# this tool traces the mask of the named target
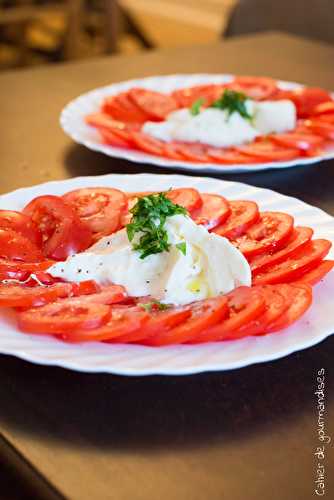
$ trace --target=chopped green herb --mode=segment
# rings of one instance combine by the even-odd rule
[[[204,102],[204,98],[199,98],[193,103],[190,109],[190,113],[194,116],[198,115],[199,114],[201,110],[201,106],[202,106]]]
[[[234,112],[238,112],[241,116],[251,121],[252,116],[248,113],[245,102],[247,100],[247,96],[245,94],[228,89],[225,89],[223,93],[220,98],[213,102],[210,107],[226,110],[230,117]]]
[[[172,202],[167,198],[166,193],[159,193],[140,198],[131,210],[132,216],[131,222],[126,227],[127,233],[129,241],[132,242],[137,234],[139,239],[132,244],[133,249],[140,252],[140,258],[143,259],[147,256],[169,250],[170,246],[167,232],[164,226],[167,218],[177,214],[187,215],[187,211],[185,208]]]
[[[179,251],[180,250],[183,255],[186,255],[186,242],[182,242],[177,244],[176,245],[176,249],[177,247]]]
[[[151,312],[153,310],[151,309],[160,310],[165,310],[169,308],[170,307],[168,304],[164,304],[156,300],[152,300],[151,302],[145,303],[139,303],[138,306],[142,308],[147,312]]]

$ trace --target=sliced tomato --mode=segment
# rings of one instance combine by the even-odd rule
[[[176,142],[170,142],[168,143],[164,143],[163,148],[163,155],[171,159],[176,160],[181,160],[183,161],[187,159],[182,153],[180,150],[179,144]]]
[[[240,146],[234,148],[239,152],[252,158],[260,159],[265,162],[280,161],[288,161],[297,158],[299,155],[299,150],[295,148],[289,148],[281,146],[275,143],[268,139],[264,139],[252,143],[248,145]]]
[[[28,278],[30,274],[39,272],[47,270],[54,262],[45,260],[45,261],[30,263],[32,262],[12,261],[13,260],[0,259],[0,281],[7,279],[15,279],[21,281],[23,281]]]
[[[163,155],[164,149],[164,144],[163,142],[152,137],[142,132],[132,132],[131,137],[136,147],[141,150],[147,153],[160,156]]]
[[[109,130],[104,129],[100,129],[99,131],[104,143],[111,146],[125,148],[129,147],[129,142],[121,138],[113,132]]]
[[[44,257],[40,249],[30,240],[21,234],[17,232],[10,229],[0,229],[0,258],[10,260],[14,260],[26,262],[38,262],[44,259]]]
[[[178,104],[179,108],[187,108],[191,107],[193,103],[197,100],[201,98],[203,101],[203,105],[206,106],[210,104],[215,100],[219,98],[224,90],[225,85],[215,84],[209,84],[205,85],[199,85],[191,87],[179,89],[174,91],[172,95]]]
[[[101,111],[117,120],[128,123],[142,123],[147,120],[147,115],[144,115],[141,110],[135,108],[129,109],[129,107],[124,105],[124,100],[120,99],[120,94],[117,96],[111,96],[105,99],[101,107]]]
[[[237,76],[232,82],[228,84],[228,87],[236,91],[244,93],[252,99],[257,100],[261,100],[268,99],[275,93],[277,88],[276,81],[272,79],[267,77],[245,76]]]
[[[251,157],[242,153],[231,148],[211,148],[211,147],[207,149],[207,154],[210,158],[219,163],[228,164],[242,164],[257,163],[262,160],[254,157]]]
[[[334,140],[334,124],[323,120],[317,120],[311,119],[306,121],[306,124],[309,129],[314,133],[326,139]]]
[[[255,202],[240,200],[233,200],[229,202],[231,210],[231,214],[224,224],[220,225],[212,230],[216,233],[229,239],[236,239],[242,235],[256,222],[259,217],[259,211],[258,206]]]
[[[329,93],[321,88],[304,87],[293,90],[287,93],[286,98],[293,101],[296,107],[297,113],[298,118],[307,118],[311,116],[315,111],[320,104],[327,102],[332,99]]]
[[[92,187],[78,189],[67,193],[63,196],[63,200],[72,207],[82,222],[88,226],[93,233],[94,239],[98,239],[103,236],[111,234],[116,231],[121,227],[121,218],[127,207],[127,199],[125,194],[118,189],[103,187],[104,188]]]
[[[201,331],[214,325],[223,319],[228,312],[227,299],[221,296],[214,298],[195,302],[189,306],[191,310],[191,316],[186,322],[171,329],[163,332],[158,332],[153,336],[141,341],[142,344],[153,346],[160,346],[183,343],[187,342],[196,337]]]
[[[316,284],[320,281],[333,269],[334,265],[334,261],[332,260],[324,260],[315,268],[310,271],[309,271],[302,275],[302,276],[298,281],[298,283],[304,283],[312,286]]]
[[[328,253],[331,247],[331,242],[323,239],[319,239],[311,241],[304,246],[295,254],[286,259],[282,262],[269,267],[262,272],[253,277],[253,284],[265,284],[286,283],[298,280],[307,272],[316,267]]]
[[[202,207],[192,214],[192,217],[196,223],[204,226],[208,230],[212,229],[221,224],[230,216],[231,210],[229,203],[223,196],[212,194],[208,194],[203,193],[201,194],[202,202]]]
[[[197,209],[201,208],[203,202],[200,193],[196,189],[192,188],[178,188],[170,190],[166,194],[167,198],[174,203],[179,205],[187,209],[187,211],[191,214]]]
[[[132,101],[151,119],[156,120],[164,120],[167,115],[178,108],[177,102],[175,100],[171,95],[161,93],[146,89],[140,88],[133,88],[129,90],[129,96]]]
[[[293,217],[285,213],[279,212],[261,212],[259,221],[254,224],[247,230],[245,234],[231,241],[247,258],[249,258],[262,253],[279,249],[286,245],[292,234],[294,221]]]
[[[97,293],[87,293],[87,289],[91,286],[91,281],[86,282],[76,283],[72,284],[74,292],[74,295],[80,296],[80,303],[96,303],[108,305],[120,303],[127,299],[127,293],[124,287],[119,285],[112,285],[104,287],[101,289],[98,285]],[[86,293],[83,292],[86,290]]]
[[[199,143],[178,143],[177,147],[177,151],[187,160],[195,162],[206,163],[210,161],[210,158],[207,153],[208,148],[204,145]]]
[[[143,123],[148,120],[150,115],[145,112],[131,97],[131,91],[126,91],[128,92],[123,92],[115,96],[115,100],[118,105],[127,115],[132,119],[127,121],[132,121],[140,123]]]
[[[65,334],[79,328],[87,330],[92,330],[99,327],[107,322],[111,315],[111,308],[107,305],[90,302],[83,303],[78,299],[63,299],[39,308],[29,309],[18,314],[18,324],[20,329],[26,332],[43,334]]]
[[[288,309],[281,315],[275,320],[266,327],[266,333],[274,332],[279,331],[287,327],[292,324],[300,318],[312,304],[312,289],[310,286],[301,284],[294,284],[287,290],[288,300],[291,300],[290,305]],[[280,292],[284,294],[283,288]]]
[[[32,200],[24,209],[24,213],[30,216],[41,232],[43,239],[43,252],[46,257],[57,260],[64,260],[70,255],[87,249],[92,244],[92,234],[90,228],[78,218],[73,209],[63,201],[60,197],[51,195],[40,196]]]
[[[274,142],[281,146],[289,148],[294,148],[298,149],[302,151],[306,151],[311,149],[318,148],[324,141],[324,139],[314,134],[309,134],[292,132],[290,133],[270,135],[270,139]]]
[[[110,308],[111,315],[107,323],[100,327],[89,330],[89,331],[85,328],[78,328],[64,332],[63,338],[72,342],[97,341],[107,341],[120,338],[126,335],[132,334],[142,330],[149,317],[147,312],[136,306],[114,306]]]
[[[241,328],[233,332],[231,339],[237,339],[248,336],[260,335],[266,333],[266,328],[278,318],[290,307],[294,293],[291,293],[291,298],[289,298],[288,291],[284,288],[291,289],[291,285],[268,285],[266,286],[259,287],[259,290],[263,296],[265,303],[265,309],[261,315],[242,326]]]
[[[50,302],[54,302],[57,298],[69,296],[72,292],[72,283],[58,283],[48,286],[39,286],[33,287],[24,284],[8,283],[0,283],[0,307],[22,307],[26,308],[31,307],[39,307]]]
[[[228,313],[226,318],[222,321],[208,328],[204,329],[197,337],[193,337],[190,343],[199,343],[213,341],[219,341],[233,338],[233,333],[242,327],[258,317],[265,311],[265,301],[262,294],[258,289],[242,286],[225,295],[228,301]]]
[[[27,238],[38,247],[40,247],[42,243],[42,236],[39,230],[28,216],[20,212],[8,210],[0,210],[0,229],[10,229],[21,234],[22,235]]]
[[[313,114],[316,115],[323,115],[334,114],[334,100],[328,100],[330,101],[323,102],[317,105],[313,110]]]
[[[253,275],[257,274],[263,271],[274,264],[278,264],[298,251],[304,246],[311,240],[313,234],[313,230],[308,227],[296,227],[294,230],[290,239],[286,246],[282,249],[277,251],[271,252],[256,256],[251,260],[250,264]]]

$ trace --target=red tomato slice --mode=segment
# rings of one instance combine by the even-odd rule
[[[127,297],[127,293],[124,287],[119,285],[112,285],[104,287],[101,290],[99,286],[97,292],[98,293],[83,293],[83,289],[87,289],[89,282],[83,282],[81,283],[73,283],[74,295],[80,295],[80,303],[95,303],[109,305],[119,303],[124,301]],[[84,283],[87,285],[83,286]]]
[[[261,100],[268,99],[275,93],[277,88],[276,81],[270,78],[265,77],[247,76],[238,76],[231,82],[227,86],[232,89],[244,93],[249,97],[255,100]]]
[[[290,132],[292,133],[278,134],[270,136],[271,140],[281,146],[289,148],[295,148],[304,151],[319,147],[324,141],[324,139],[314,134],[310,134],[298,133]]]
[[[30,240],[21,234],[17,232],[10,229],[0,229],[0,258],[11,260],[16,260],[26,262],[36,262],[40,261],[44,259],[43,255],[40,249]]]
[[[72,292],[72,283],[58,283],[48,286],[42,286],[30,287],[29,285],[10,283],[2,283],[0,286],[0,307],[22,307],[26,308],[31,307],[40,307],[61,297],[68,297]]]
[[[274,322],[278,318],[290,307],[292,301],[293,293],[290,300],[288,297],[288,290],[284,290],[284,288],[291,289],[291,285],[266,285],[268,286],[259,287],[259,291],[262,293],[265,303],[265,309],[263,313],[255,319],[246,324],[239,329],[233,332],[231,339],[237,339],[248,336],[261,335],[265,333],[267,326]]]
[[[266,333],[275,332],[287,327],[299,319],[312,304],[312,289],[310,286],[301,284],[293,284],[287,291],[288,296],[291,301],[289,308],[280,316],[270,324],[266,328]],[[284,293],[283,288],[280,293]]]
[[[132,101],[151,119],[156,120],[164,120],[167,115],[178,108],[177,103],[171,95],[164,94],[150,90],[145,89],[141,88],[133,88],[129,90],[129,96]]]
[[[214,228],[225,221],[229,217],[231,210],[229,203],[223,196],[212,194],[206,194],[201,194],[202,201],[202,205],[200,209],[192,214],[192,217],[196,223],[205,226],[209,230]]]
[[[169,142],[171,143],[164,143],[163,148],[163,155],[168,157],[168,158],[177,160],[181,160],[183,161],[187,159],[181,152],[178,143]]]
[[[79,217],[81,221],[87,225],[93,233],[94,239],[98,239],[103,236],[111,234],[116,231],[121,227],[121,218],[127,207],[127,199],[125,194],[119,190],[111,188],[103,188],[93,187],[91,188],[82,188],[67,193],[63,196],[63,200],[71,206]]]
[[[329,123],[334,124],[334,112],[332,113],[326,113],[319,115],[318,115],[313,118],[317,120],[316,121],[326,122]],[[306,122],[307,124],[307,121]]]
[[[141,132],[132,132],[131,137],[136,147],[141,150],[147,153],[160,156],[163,155],[164,149],[164,143],[148,135]]]
[[[64,260],[70,255],[87,249],[92,244],[92,236],[90,228],[79,219],[71,207],[65,203],[59,196],[47,195],[45,196],[40,196],[32,200],[24,209],[24,213],[30,216],[41,232],[43,237],[43,252],[46,257],[58,260]]]
[[[298,157],[299,153],[298,149],[292,148],[283,147],[276,144],[268,139],[264,139],[247,145],[236,147],[235,149],[239,152],[250,157],[258,158],[265,162],[280,161],[286,161],[294,159]]]
[[[293,229],[293,217],[285,213],[277,212],[262,212],[259,221],[254,224],[247,230],[245,234],[233,240],[232,243],[248,258],[265,252],[277,250],[285,246],[291,236]]]
[[[246,287],[239,287],[226,295],[228,302],[228,313],[226,319],[223,321],[202,331],[197,337],[193,337],[190,343],[199,343],[213,341],[219,341],[233,338],[233,333],[238,330],[244,325],[260,316],[265,310],[265,302],[262,293],[257,289]]]
[[[177,151],[187,160],[195,162],[199,162],[204,163],[210,162],[210,159],[207,153],[207,146],[197,143],[178,143],[177,147]],[[175,146],[176,148],[176,143]]]
[[[42,236],[39,230],[28,216],[20,212],[8,210],[0,210],[0,229],[10,229],[14,231],[19,233],[33,242],[36,246],[40,247],[42,243]]]
[[[257,158],[246,155],[233,149],[217,148],[207,148],[207,154],[210,158],[219,163],[228,164],[243,164],[258,163],[262,161]]]
[[[187,211],[191,214],[197,209],[201,208],[202,204],[202,199],[200,193],[196,189],[192,188],[177,188],[167,192],[165,196],[171,200],[174,203],[179,205],[187,209]]]
[[[194,102],[200,98],[203,99],[203,105],[206,106],[212,103],[213,101],[218,99],[221,95],[225,87],[224,85],[207,84],[209,85],[201,85],[180,89],[173,92],[172,95],[178,104],[180,108],[187,108],[191,107]]]
[[[50,267],[54,262],[52,261],[45,261],[30,263],[19,261],[15,261],[0,259],[0,281],[7,279],[15,279],[21,281],[23,281],[28,278],[30,274],[39,272],[44,271]]]
[[[65,334],[79,328],[87,330],[91,330],[99,327],[107,322],[111,315],[111,308],[107,305],[87,302],[83,303],[78,299],[64,299],[36,309],[29,309],[18,314],[18,324],[20,329],[26,332],[32,333],[49,334]]]
[[[126,91],[128,92],[123,92],[115,96],[115,101],[124,112],[131,117],[131,121],[142,123],[148,120],[150,115],[143,110],[140,106],[138,106],[131,96],[131,91]]]
[[[316,106],[313,111],[313,114],[318,115],[334,114],[334,100],[329,100],[331,101],[324,102]]]
[[[317,134],[322,137],[327,139],[334,140],[334,124],[321,120],[316,120],[313,119],[305,121],[307,126],[313,133]]]
[[[231,201],[229,203],[231,210],[231,214],[225,223],[213,229],[213,233],[214,232],[229,239],[235,239],[243,234],[256,222],[259,217],[259,212],[258,205],[254,202],[250,201],[237,200]]]
[[[147,115],[143,114],[142,111],[137,108],[132,107],[132,109],[125,105],[125,101],[123,97],[119,98],[120,95],[117,96],[113,96],[106,98],[101,107],[101,111],[117,120],[128,123],[144,123],[147,119]]]
[[[296,227],[287,245],[282,249],[273,253],[255,256],[251,261],[250,264],[253,275],[257,274],[263,271],[274,264],[278,264],[298,251],[304,246],[311,240],[313,233],[313,229],[306,227]]]
[[[141,341],[142,344],[153,346],[159,346],[184,343],[189,341],[196,337],[201,331],[214,325],[223,319],[228,312],[227,299],[221,296],[214,298],[195,302],[189,306],[184,307],[191,307],[191,317],[184,323],[170,330],[163,332],[158,332],[153,336]]]
[[[79,328],[65,332],[63,338],[72,342],[95,341],[108,341],[114,339],[122,338],[122,337],[142,330],[149,317],[148,313],[141,309],[135,306],[115,306],[110,308],[111,316],[108,322],[102,326],[88,331],[86,328]]]
[[[125,148],[129,147],[129,142],[121,138],[120,137],[109,130],[104,129],[100,128],[99,131],[104,143],[111,146]]]
[[[315,268],[310,271],[309,271],[302,275],[302,276],[298,281],[298,283],[302,283],[314,286],[313,285],[317,284],[320,281],[333,269],[334,265],[334,261],[332,260],[324,260]]]
[[[330,94],[323,89],[319,88],[304,87],[288,92],[286,97],[294,102],[297,112],[297,116],[300,118],[308,118],[314,113],[317,108],[319,104],[327,102],[331,100]]]
[[[294,281],[300,278],[304,274],[318,265],[327,254],[331,247],[331,242],[323,239],[311,240],[296,253],[282,262],[267,268],[264,272],[256,275],[253,279],[253,285],[264,284],[286,283]]]

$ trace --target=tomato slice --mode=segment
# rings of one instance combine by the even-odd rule
[[[222,196],[213,194],[208,194],[203,193],[201,194],[202,202],[202,207],[192,214],[192,217],[197,224],[203,225],[206,229],[210,230],[223,223],[229,216],[231,212],[230,206],[228,201]]]
[[[252,99],[257,100],[261,100],[268,99],[275,93],[277,88],[276,81],[272,79],[267,77],[247,76],[237,76],[231,83],[227,84],[228,87],[236,91],[244,93]]]
[[[131,117],[130,121],[141,123],[145,122],[149,119],[149,115],[132,99],[131,95],[131,91],[126,91],[128,92],[123,92],[115,96],[115,101],[119,107],[123,110],[124,114]]]
[[[78,299],[65,299],[37,308],[29,309],[18,314],[18,324],[20,329],[26,332],[44,334],[65,334],[79,328],[87,330],[91,330],[99,327],[107,322],[111,315],[111,308],[107,305],[90,302],[83,303]]]
[[[259,211],[258,206],[255,202],[240,200],[233,200],[229,202],[231,213],[225,223],[213,229],[214,232],[229,239],[235,239],[243,234],[256,222],[259,217]]]
[[[0,229],[10,229],[21,234],[23,236],[27,238],[38,247],[40,247],[42,243],[42,236],[39,230],[28,216],[20,212],[8,210],[0,210]]]
[[[270,324],[266,326],[266,332],[264,333],[269,333],[279,331],[289,326],[300,318],[312,304],[312,289],[310,286],[301,284],[293,284],[286,291],[288,298],[291,302],[289,307],[286,311]],[[283,288],[280,292],[284,294]]]
[[[308,243],[311,239],[313,234],[313,230],[308,227],[296,227],[287,245],[282,249],[273,253],[270,253],[256,256],[251,260],[250,265],[253,275],[257,274],[263,271],[274,264],[278,264],[295,253]]]
[[[286,245],[292,234],[294,218],[286,213],[276,212],[262,212],[259,221],[254,224],[247,230],[245,234],[231,241],[247,258],[249,258],[265,252],[277,250]]]
[[[112,285],[104,287],[101,290],[99,286],[97,292],[98,293],[84,293],[85,289],[90,287],[91,280],[87,282],[75,283],[72,284],[75,295],[80,295],[80,303],[95,303],[109,305],[119,303],[124,301],[128,297],[126,291],[124,287],[120,285]],[[82,285],[85,283],[85,286]]]
[[[226,297],[219,297],[195,302],[189,306],[191,310],[191,317],[184,323],[164,332],[158,332],[153,336],[141,341],[141,343],[151,346],[160,346],[184,343],[189,341],[196,337],[201,331],[214,325],[224,318],[228,312],[227,301]]]
[[[0,258],[10,260],[14,260],[26,262],[37,262],[45,259],[40,249],[30,240],[21,234],[17,232],[10,229],[0,229]]]
[[[324,141],[324,139],[314,134],[309,134],[292,132],[290,133],[271,135],[270,138],[273,142],[281,146],[289,148],[294,148],[298,149],[302,151],[306,151],[314,148],[318,148]]]
[[[48,286],[39,286],[33,287],[24,284],[6,283],[0,283],[0,307],[22,307],[26,308],[31,307],[40,307],[61,297],[68,297],[72,292],[72,283],[58,283]]]
[[[200,343],[212,341],[219,341],[233,338],[233,333],[238,330],[243,326],[261,315],[265,310],[265,301],[262,293],[258,289],[242,286],[225,295],[228,301],[228,313],[226,318],[222,321],[202,331],[198,336],[193,338],[190,343]]]
[[[191,214],[197,209],[201,208],[203,202],[200,193],[196,189],[192,188],[176,188],[178,189],[173,189],[167,192],[166,195],[172,202],[181,206],[187,209],[187,211]]]
[[[87,249],[92,244],[92,236],[90,228],[79,219],[71,207],[65,203],[60,197],[51,195],[40,196],[32,200],[24,209],[24,213],[30,216],[41,232],[43,239],[43,252],[46,257],[57,260],[64,260],[70,255]]]
[[[332,123],[321,120],[317,120],[311,119],[306,121],[306,124],[309,129],[314,133],[326,139],[334,140],[334,124]]]
[[[302,283],[314,286],[313,285],[317,284],[320,281],[333,269],[334,265],[334,261],[332,260],[324,260],[315,268],[310,271],[309,271],[302,275],[302,276],[298,281],[298,283]]]
[[[269,267],[262,273],[260,273],[253,277],[253,284],[266,284],[285,283],[294,281],[302,277],[302,275],[309,271],[318,265],[327,254],[331,247],[331,242],[323,239],[318,239],[311,241],[301,248],[298,252],[286,259],[282,262]]]
[[[132,101],[151,119],[156,120],[164,120],[168,114],[177,109],[178,106],[174,98],[170,95],[161,93],[146,89],[140,88],[133,88],[129,90],[129,96]]]
[[[199,85],[191,87],[176,90],[171,94],[181,108],[186,108],[191,107],[194,102],[200,98],[203,99],[203,105],[206,106],[212,103],[213,101],[218,99],[221,95],[226,85],[218,84],[207,84],[205,85]]]
[[[95,341],[108,341],[114,339],[122,338],[122,337],[142,330],[149,317],[147,312],[135,306],[114,306],[110,308],[111,316],[105,325],[89,330],[85,328],[78,328],[64,333],[63,338],[72,342]]]
[[[279,161],[286,161],[294,159],[299,156],[299,150],[295,148],[289,148],[280,146],[276,144],[268,139],[264,139],[250,144],[249,145],[239,146],[235,148],[238,152],[253,158],[254,157],[266,162]]]
[[[183,161],[187,159],[182,153],[180,150],[179,144],[175,142],[171,142],[167,143],[164,143],[163,148],[163,155],[166,156],[171,159],[176,160],[181,160]]]
[[[92,232],[95,240],[107,235],[111,234],[116,231],[121,227],[121,218],[127,207],[127,199],[125,194],[120,190],[112,188],[103,188],[93,187],[91,188],[82,188],[67,193],[63,196],[63,200],[71,206],[84,224],[88,226]]]
[[[316,115],[321,115],[334,114],[334,100],[330,100],[325,102],[324,102],[317,105],[313,110],[313,114]]]
[[[101,112],[106,114],[117,120],[128,123],[142,123],[147,120],[147,115],[143,114],[142,111],[135,107],[129,108],[128,103],[125,106],[125,100],[120,94],[117,96],[111,96],[105,99],[101,107]]]
[[[228,164],[242,164],[257,163],[262,161],[256,158],[246,155],[233,149],[217,148],[213,148],[209,147],[207,150],[207,154],[210,158],[219,163]]]
[[[187,160],[191,161],[196,162],[206,163],[210,161],[210,158],[207,153],[207,146],[199,143],[179,143],[174,147],[177,147],[177,151]]]
[[[111,146],[125,148],[129,147],[129,142],[120,137],[113,132],[112,131],[101,128],[99,131],[104,143]]]
[[[312,115],[316,110],[319,104],[327,102],[331,100],[331,97],[329,93],[321,88],[303,87],[304,88],[299,88],[292,91],[288,92],[286,97],[294,102],[297,112],[297,116],[300,118],[306,118]]]
[[[164,144],[163,142],[152,137],[142,132],[132,132],[131,137],[135,145],[139,149],[147,153],[160,156],[163,155],[164,149]]]
[[[252,320],[244,325],[239,329],[233,332],[231,339],[239,339],[248,336],[261,335],[265,333],[267,326],[274,322],[278,318],[291,306],[292,298],[288,300],[288,291],[283,289],[284,287],[289,289],[292,285],[269,285],[260,287],[259,290],[263,296],[265,303],[265,309],[263,313],[255,319]]]

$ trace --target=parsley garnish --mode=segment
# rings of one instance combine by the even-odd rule
[[[199,98],[193,103],[190,109],[190,113],[194,116],[198,115],[199,114],[201,110],[201,106],[202,106],[204,102],[204,98]]]
[[[225,89],[221,97],[212,103],[210,107],[226,110],[230,117],[234,112],[238,112],[241,116],[247,119],[251,120],[252,116],[248,112],[245,103],[246,99],[247,101],[247,97],[245,94],[228,89]]]
[[[186,242],[181,242],[175,245],[179,250],[180,250],[183,255],[186,255]]]
[[[147,312],[151,312],[153,310],[151,309],[160,310],[165,310],[169,308],[170,306],[167,304],[162,303],[156,300],[152,300],[151,302],[145,303],[139,303],[138,306],[142,308]]]
[[[140,252],[140,258],[143,259],[147,256],[169,250],[170,246],[168,239],[168,235],[164,225],[168,217],[178,214],[187,215],[187,210],[183,207],[174,203],[167,198],[166,193],[159,193],[140,198],[131,210],[132,216],[131,222],[126,227],[127,233],[129,241],[132,242],[136,234],[140,239],[132,244],[133,249]]]

